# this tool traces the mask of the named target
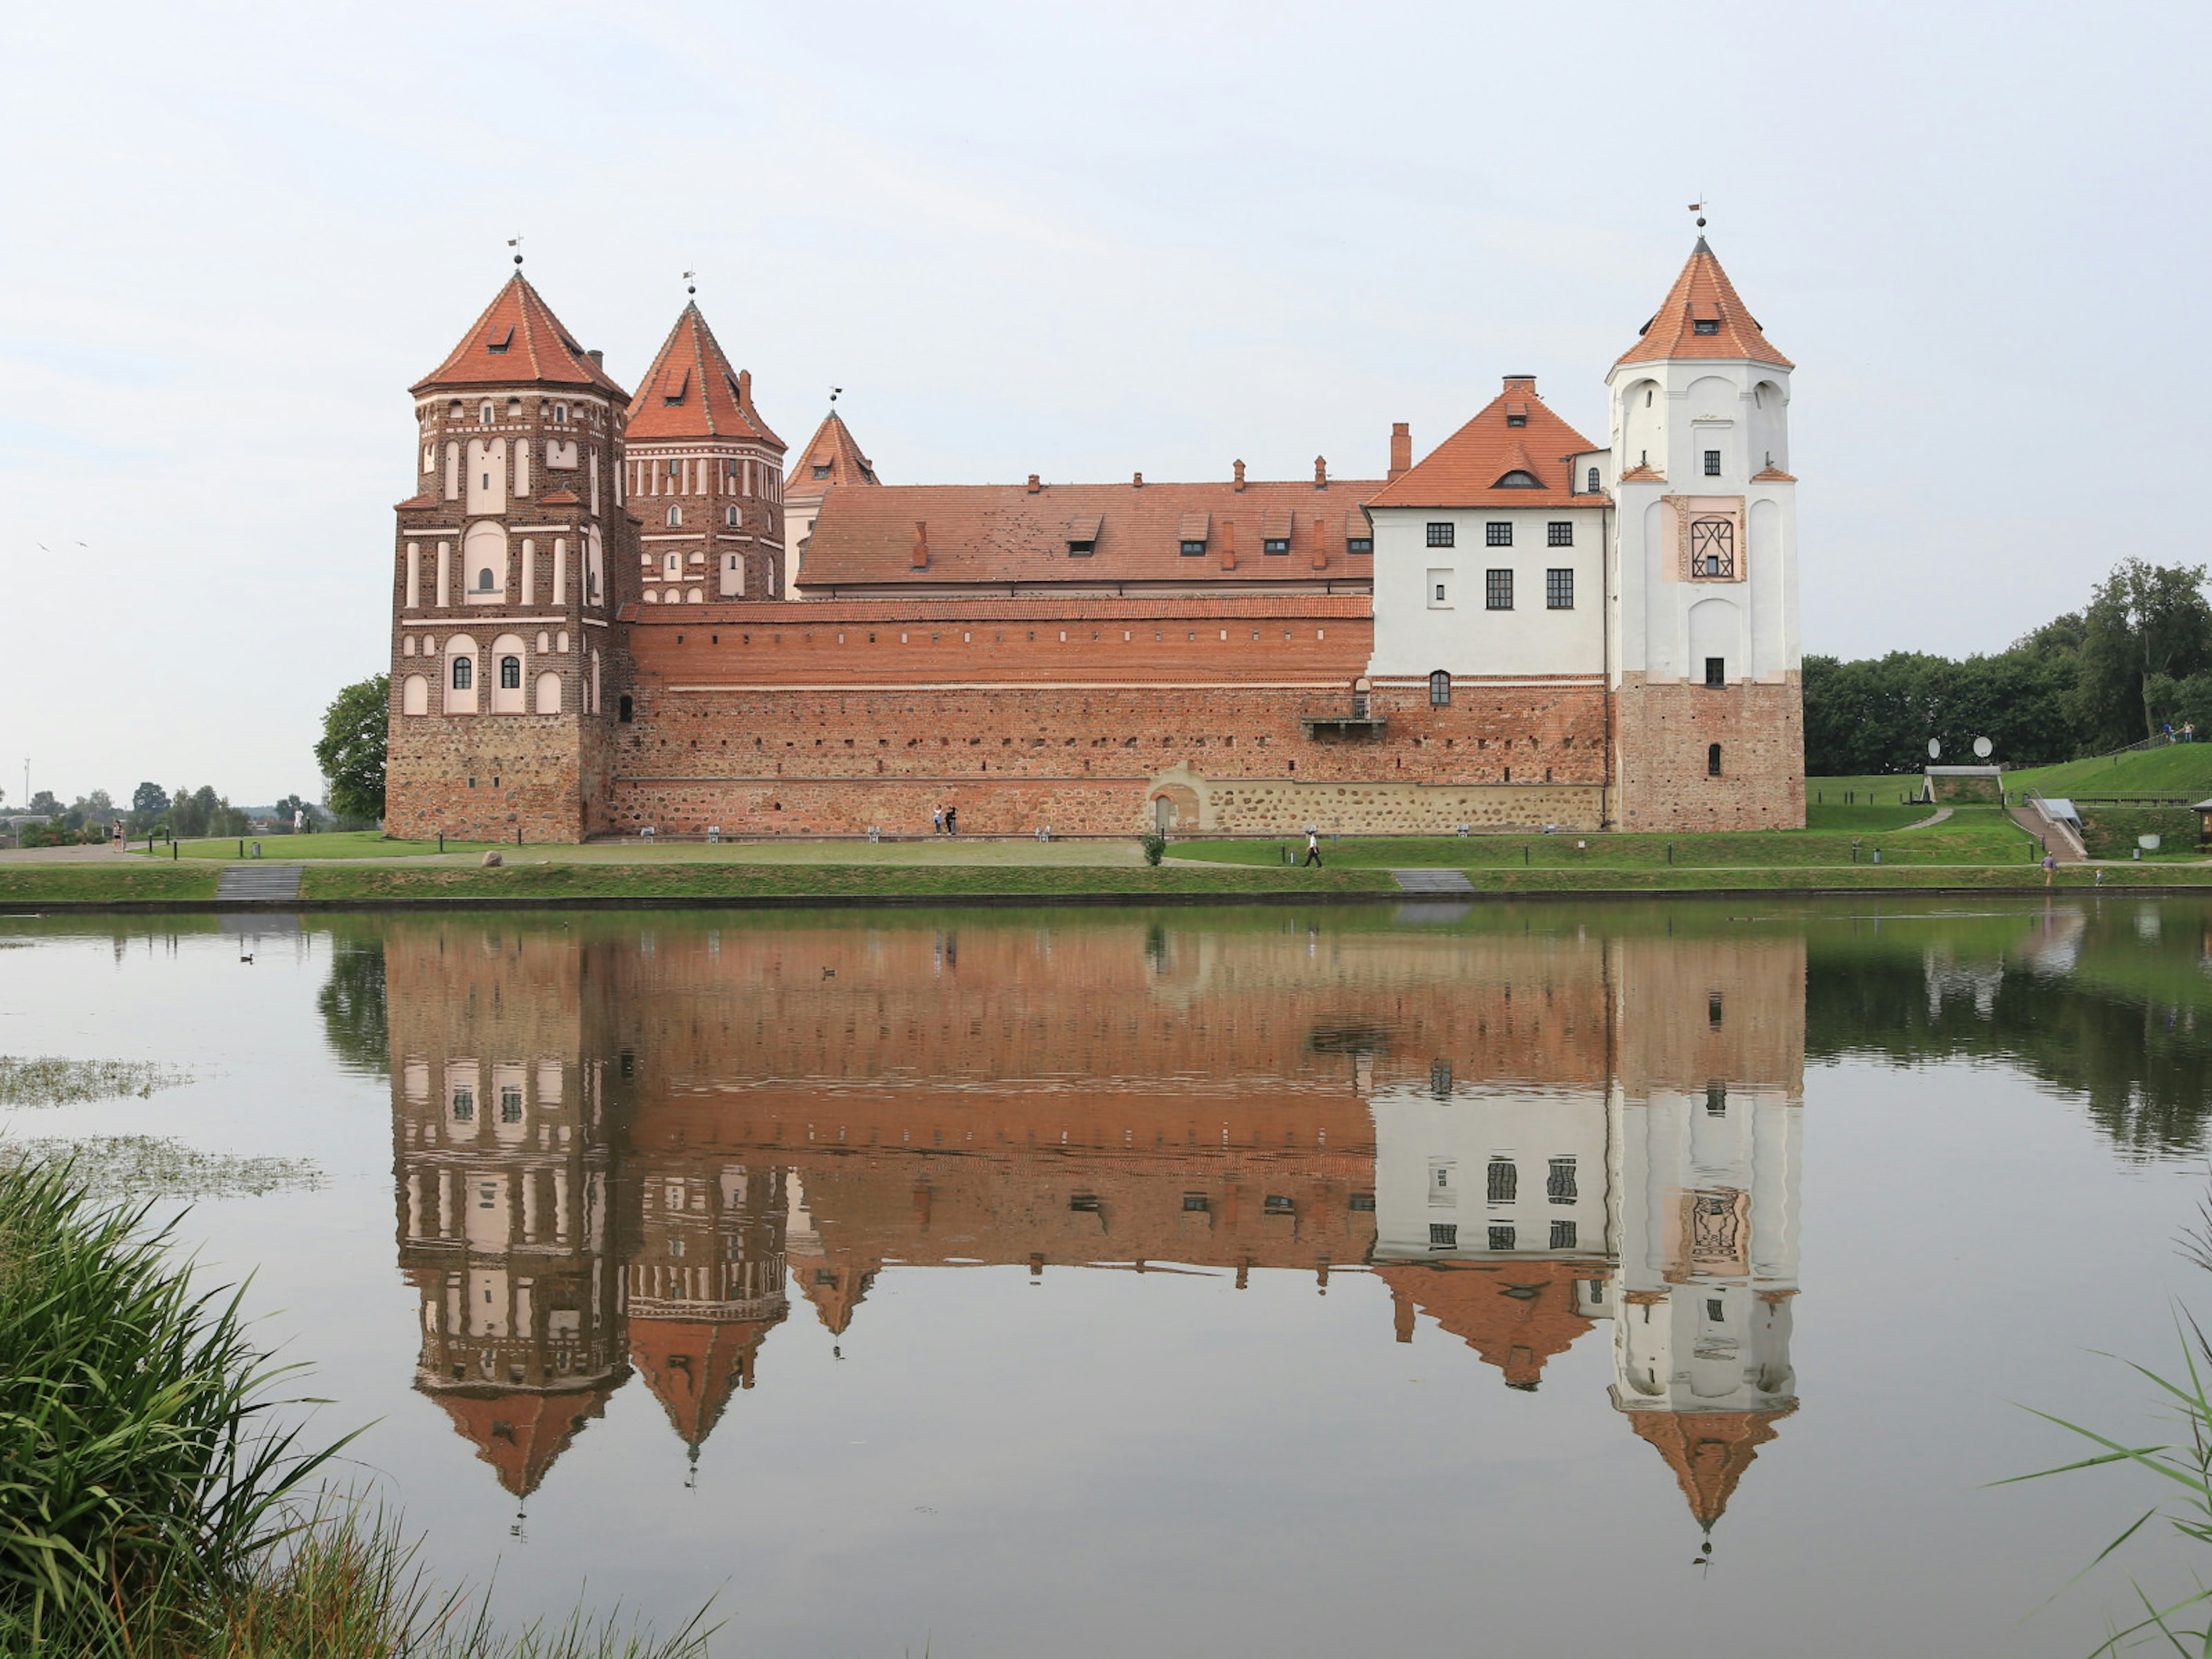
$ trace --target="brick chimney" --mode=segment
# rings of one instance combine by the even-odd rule
[[[1245,487],[1246,464],[1241,459],[1233,462],[1233,488],[1240,493]]]
[[[1516,391],[1531,395],[1535,395],[1536,384],[1535,376],[1526,374],[1508,374],[1504,377],[1504,390],[1509,392]]]
[[[1133,474],[1133,488],[1141,489],[1144,484],[1142,471],[1137,471]]]
[[[1040,481],[1040,475],[1034,473],[1028,475],[1026,488],[1029,494],[1040,493],[1042,487]]]
[[[1328,483],[1325,457],[1316,456],[1315,463],[1314,485],[1316,489],[1326,489]]]
[[[915,569],[927,568],[929,562],[929,550],[927,543],[926,521],[915,521],[915,536],[911,556],[911,568]]]
[[[603,367],[604,351],[599,349],[591,349],[585,353],[592,362],[596,365]]]
[[[1411,469],[1411,443],[1409,422],[1395,422],[1391,430],[1388,479],[1395,480]]]
[[[750,407],[751,377],[749,369],[740,369],[737,378],[738,399],[741,406]]]
[[[1234,520],[1224,520],[1221,526],[1219,568],[1224,570],[1234,569],[1236,563],[1236,528]],[[1242,465],[1240,461],[1237,465],[1241,474]],[[1242,488],[1241,477],[1237,488]]]

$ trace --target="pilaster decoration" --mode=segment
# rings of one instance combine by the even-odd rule
[[[1677,549],[1676,580],[1705,582],[1717,581],[1742,582],[1747,574],[1743,498],[1731,497],[1663,495],[1661,500],[1674,517]]]

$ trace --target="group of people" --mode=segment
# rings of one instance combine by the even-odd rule
[[[2178,732],[2172,723],[2167,722],[2162,731],[2166,738],[2169,743],[2178,742],[2191,743],[2194,741],[2194,729],[2193,721],[2185,721]]]
[[[957,805],[933,810],[933,834],[957,835]]]

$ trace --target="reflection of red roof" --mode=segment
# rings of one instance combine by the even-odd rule
[[[1755,1458],[1757,1448],[1775,1437],[1774,1421],[1790,1413],[1784,1410],[1767,1412],[1742,1411],[1692,1413],[1631,1410],[1627,1414],[1636,1432],[1659,1449],[1674,1472],[1694,1517],[1709,1532],[1723,1514],[1738,1481]]]
[[[1603,497],[1576,495],[1570,456],[1590,451],[1593,446],[1536,397],[1533,381],[1516,376],[1501,394],[1406,473],[1387,483],[1368,503],[1375,507],[1602,506]],[[1501,481],[1517,474],[1535,479],[1536,488],[1520,483],[1500,488]]]
[[[512,277],[437,369],[410,388],[414,393],[435,389],[544,385],[586,386],[624,398],[628,395],[577,343],[520,272]]]
[[[478,1457],[493,1467],[503,1488],[520,1498],[536,1491],[553,1463],[588,1420],[601,1415],[611,1395],[628,1376],[626,1369],[592,1386],[562,1392],[439,1390],[432,1395],[453,1419],[458,1431],[477,1447]]]
[[[667,1413],[672,1425],[688,1445],[696,1449],[712,1431],[735,1389],[752,1386],[755,1355],[769,1331],[781,1319],[774,1320],[712,1321],[634,1317],[629,1323],[631,1359]]]
[[[1508,1386],[1534,1390],[1547,1358],[1567,1350],[1593,1323],[1574,1310],[1575,1279],[1601,1274],[1603,1269],[1569,1261],[1510,1261],[1498,1265],[1453,1262],[1380,1265],[1374,1272],[1389,1285],[1396,1306],[1400,1340],[1410,1340],[1416,1310],[1434,1318],[1442,1328],[1466,1342],[1484,1361],[1499,1368]]]
[[[833,1335],[842,1335],[849,1326],[855,1309],[863,1301],[873,1279],[873,1270],[863,1270],[848,1264],[832,1267],[824,1257],[789,1256],[789,1269],[796,1277],[805,1297],[815,1308],[823,1324]]]
[[[630,406],[624,435],[630,441],[716,438],[757,441],[778,452],[785,447],[752,404],[750,375],[733,369],[695,303],[687,304],[641,382]]]
[[[1765,338],[1759,325],[1743,304],[1704,237],[1700,236],[1690,258],[1638,342],[1618,359],[1619,363],[1676,359],[1747,359],[1789,368],[1794,366]],[[1711,332],[1699,334],[1697,324],[1711,325]]]

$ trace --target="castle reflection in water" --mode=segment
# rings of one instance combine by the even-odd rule
[[[1274,1270],[1378,1279],[1403,1342],[1424,1315],[1472,1347],[1512,1389],[1535,1389],[1547,1359],[1608,1326],[1616,1410],[1668,1462],[1697,1521],[1708,1528],[1796,1396],[1789,1342],[1796,1275],[1805,959],[1801,937],[1686,939],[1312,929],[1273,918],[1255,932],[1180,932],[1172,925],[1084,916],[1048,927],[675,922],[499,930],[476,921],[393,927],[386,937],[401,1267],[422,1297],[419,1382],[516,1495],[534,1491],[573,1437],[636,1372],[695,1452],[754,1374],[797,1295],[833,1334],[865,1317],[868,1289],[884,1267],[1194,1264],[1236,1275]]]

